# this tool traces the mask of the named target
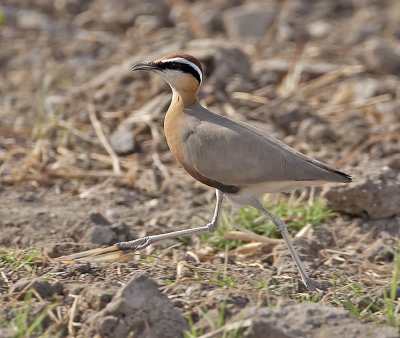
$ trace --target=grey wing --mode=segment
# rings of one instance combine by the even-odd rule
[[[206,177],[227,185],[237,185],[242,186],[265,182],[288,181],[322,181],[349,182],[351,178],[344,174],[291,148],[282,142],[270,136],[266,135],[254,128],[211,113],[207,118],[196,124],[189,136],[184,142],[184,156],[186,161],[190,163],[197,172]]]

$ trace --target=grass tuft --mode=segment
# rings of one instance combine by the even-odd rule
[[[237,224],[257,234],[272,238],[281,238],[279,231],[269,218],[255,208],[249,207],[242,207],[239,212],[229,215],[224,212],[222,214],[221,223],[217,230],[211,234],[204,234],[200,235],[200,241],[209,243],[218,249],[225,249],[226,246],[229,250],[234,249],[244,244],[242,240],[224,240],[224,232],[234,229],[232,225]],[[301,201],[294,205],[290,203],[286,197],[282,196],[274,201],[266,200],[264,204],[267,209],[286,222],[290,233],[295,233],[302,229],[306,225],[310,224],[315,227],[320,225],[323,222],[336,214],[331,210],[320,200],[316,200],[310,204],[306,200]]]
[[[36,249],[26,249],[24,250],[20,250],[0,251],[0,268],[7,268],[7,270],[14,272],[22,270],[25,270],[29,272],[34,273],[36,266],[38,263],[36,259],[41,255],[41,251]]]
[[[3,322],[0,326],[10,328],[13,333],[13,338],[36,337],[49,337],[45,332],[46,321],[48,320],[49,313],[57,304],[50,304],[46,305],[34,316],[31,314],[35,311],[33,306],[34,302],[32,292],[27,292],[22,306],[11,310],[15,313],[14,317],[11,322]],[[59,337],[59,333],[55,336]]]
[[[384,305],[382,310],[386,318],[386,321],[388,325],[395,327],[400,331],[400,297],[399,293],[400,287],[400,252],[395,252],[394,266],[389,292],[384,289],[383,298]]]
[[[187,319],[189,326],[189,330],[185,332],[184,337],[187,338],[196,338],[201,336],[208,332],[208,333],[212,332],[215,334],[209,337],[235,338],[239,338],[243,337],[243,329],[240,324],[229,327],[225,326],[227,318],[226,300],[219,305],[217,315],[211,315],[207,312],[200,308],[198,309],[197,314],[198,321],[197,322],[201,321],[205,323],[201,328],[196,327],[196,323],[193,319],[192,315],[189,315]]]

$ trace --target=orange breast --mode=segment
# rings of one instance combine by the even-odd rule
[[[233,186],[228,186],[200,174],[190,163],[185,160],[183,148],[184,147],[183,140],[183,135],[185,134],[184,123],[185,114],[183,105],[180,105],[179,102],[172,102],[170,107],[166,115],[164,123],[164,129],[167,142],[170,149],[174,157],[187,172],[194,178],[204,184],[227,193],[235,193],[239,191],[239,187]]]

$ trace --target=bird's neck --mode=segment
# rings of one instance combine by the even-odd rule
[[[187,108],[191,106],[195,103],[197,102],[197,92],[180,90],[180,91],[172,87],[171,86],[173,94],[171,104],[171,106],[176,105],[177,107],[181,107],[182,109]]]
[[[172,100],[165,117],[164,124],[164,129],[166,140],[171,151],[174,156],[179,163],[183,163],[182,135],[186,115],[184,110],[192,105],[193,105],[193,101],[196,102],[196,96],[192,97],[186,96],[188,95],[183,95],[179,92],[176,89],[172,88],[173,94]]]

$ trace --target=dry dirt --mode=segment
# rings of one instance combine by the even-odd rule
[[[0,5],[0,337],[92,337],[179,337],[188,329],[196,337],[237,337],[394,337],[398,337],[400,285],[392,285],[396,251],[400,248],[400,5],[399,1],[365,0],[208,1],[160,0],[138,1],[45,0],[33,1],[3,0]],[[206,75],[199,99],[213,111],[264,128],[297,149],[352,174],[356,183],[293,193],[289,200],[318,198],[322,192],[328,206],[338,213],[313,230],[309,228],[293,240],[309,272],[325,286],[317,294],[305,291],[284,243],[265,244],[252,242],[234,250],[218,250],[194,237],[188,240],[160,242],[122,261],[63,264],[56,257],[142,236],[207,224],[213,212],[214,191],[196,182],[179,167],[168,150],[162,130],[163,117],[170,100],[170,88],[154,76],[142,72],[132,73],[129,66],[137,61],[154,59],[179,50],[199,57]],[[387,294],[392,286],[394,319],[389,327]],[[112,145],[117,157],[109,156],[99,133]],[[28,331],[43,313],[39,326]],[[225,214],[239,212],[227,206]],[[26,314],[26,323],[15,325]]]

